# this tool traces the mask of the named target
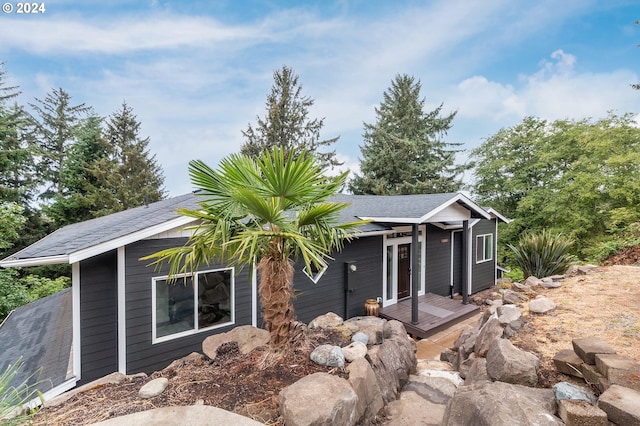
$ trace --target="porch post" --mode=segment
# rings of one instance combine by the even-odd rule
[[[412,317],[411,322],[415,325],[419,324],[418,307],[418,291],[419,275],[420,273],[418,265],[418,258],[419,254],[418,250],[419,232],[419,224],[415,223],[412,226],[411,262],[411,275],[412,309]]]
[[[462,244],[463,250],[462,279],[462,302],[464,305],[468,304],[468,287],[469,267],[470,251],[468,235],[469,227],[469,221],[464,219],[463,224]]]

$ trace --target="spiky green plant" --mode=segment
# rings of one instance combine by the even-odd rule
[[[561,234],[553,234],[546,229],[539,233],[527,233],[521,236],[517,244],[513,245],[509,244],[508,248],[513,252],[516,265],[522,270],[525,277],[532,276],[540,278],[562,273],[574,262],[574,258],[569,252],[574,242],[572,239]]]
[[[3,425],[10,425],[19,424],[28,419],[31,415],[35,414],[35,410],[27,411],[26,413],[22,410],[25,404],[38,397],[44,403],[42,394],[36,388],[37,384],[29,384],[29,382],[38,372],[35,373],[25,379],[17,385],[12,385],[13,380],[19,372],[23,364],[22,356],[15,363],[11,364],[4,370],[0,376],[0,423]]]

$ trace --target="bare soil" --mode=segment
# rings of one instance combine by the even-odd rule
[[[148,378],[128,379],[120,385],[108,385],[81,393],[60,406],[42,409],[33,419],[36,425],[77,425],[88,424],[131,413],[165,406],[202,404],[215,406],[244,415],[269,425],[282,425],[282,418],[278,415],[277,399],[279,391],[304,376],[319,371],[346,376],[344,371],[320,366],[310,361],[309,354],[312,346],[323,343],[345,345],[344,336],[337,332],[326,332],[309,335],[309,345],[298,348],[290,358],[275,360],[264,347],[246,355],[239,354],[236,344],[224,345],[219,349],[217,358],[213,361],[204,356],[198,359],[180,361],[178,365],[153,374]],[[541,360],[539,387],[549,387],[559,381],[574,380],[554,370],[552,358],[559,350],[572,348],[571,339],[592,336],[599,336],[613,346],[619,353],[640,360],[640,266],[616,266],[599,267],[594,274],[567,278],[558,289],[539,289],[538,292],[552,299],[557,305],[557,309],[545,315],[525,314],[526,322],[521,331],[510,339],[516,346],[536,354]],[[171,383],[164,393],[150,400],[142,400],[136,395],[143,384],[156,377],[168,377]]]

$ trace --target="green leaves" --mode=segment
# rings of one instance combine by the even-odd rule
[[[513,252],[515,263],[523,272],[525,277],[532,276],[542,278],[557,274],[563,274],[574,260],[569,251],[573,243],[573,240],[560,234],[553,234],[546,229],[539,233],[528,233],[522,236],[516,245],[508,245],[509,249]]]

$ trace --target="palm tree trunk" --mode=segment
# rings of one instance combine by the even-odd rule
[[[260,296],[265,329],[270,332],[271,338],[270,344],[274,350],[285,350],[298,340],[301,335],[301,330],[296,320],[293,303],[293,278],[294,270],[292,262],[288,259],[268,257],[263,257],[257,266],[260,276],[258,291]]]

